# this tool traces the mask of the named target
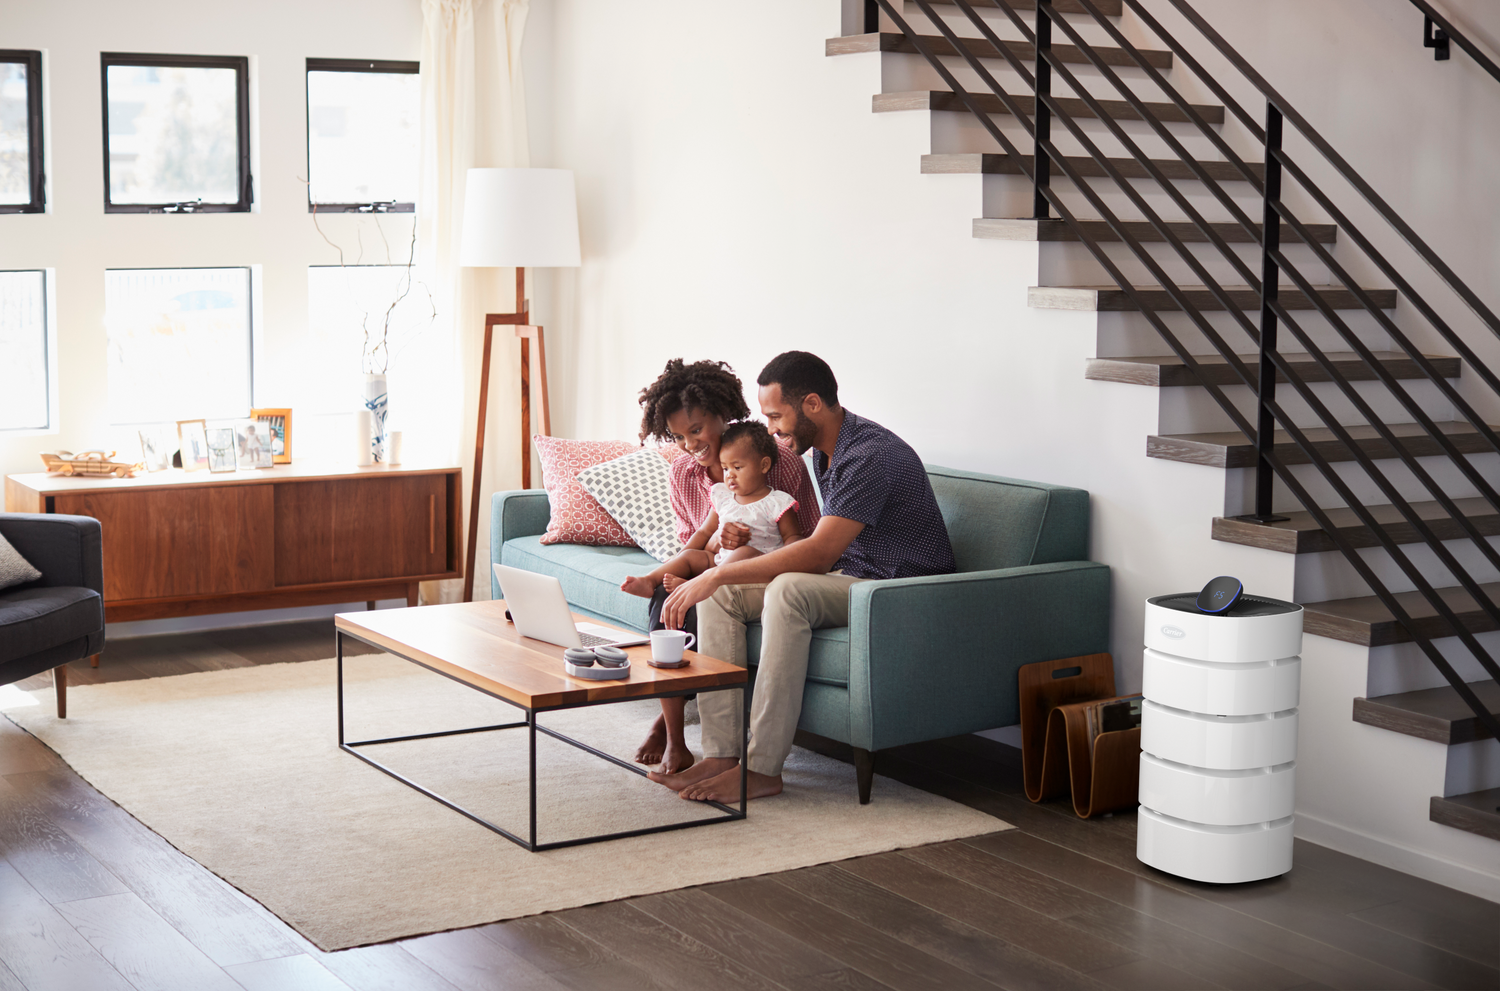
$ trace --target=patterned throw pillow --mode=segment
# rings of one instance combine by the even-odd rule
[[[621,441],[578,441],[538,435],[534,437],[542,468],[543,482],[550,502],[550,518],[546,533],[539,539],[542,544],[567,543],[600,546],[634,547],[634,541],[598,502],[579,484],[577,476],[581,470],[642,450],[638,445]]]
[[[639,450],[620,458],[584,469],[578,475],[579,484],[598,501],[643,550],[659,561],[665,561],[681,552],[683,546],[677,537],[676,523],[670,502],[670,465],[660,452],[648,448]]]
[[[4,537],[0,534],[0,589],[34,581],[42,577],[40,572],[24,559]]]

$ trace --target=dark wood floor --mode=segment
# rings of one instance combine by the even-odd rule
[[[266,910],[178,852],[80,779],[54,753],[7,720],[0,721],[0,991],[193,989],[416,991],[424,989],[716,989],[1247,988],[1500,988],[1500,906],[1299,841],[1295,869],[1283,878],[1241,886],[1202,886],[1157,873],[1134,860],[1135,816],[1081,822],[1065,802],[1033,807],[1021,793],[1016,751],[972,737],[904,748],[884,757],[881,772],[997,816],[1019,828],[982,837],[339,952],[323,954]],[[329,656],[330,622],[112,642],[98,672],[78,664],[69,675],[74,684]],[[47,689],[47,675],[22,686]],[[839,757],[836,745],[807,742]]]

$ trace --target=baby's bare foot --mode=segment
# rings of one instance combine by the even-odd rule
[[[664,588],[669,592],[673,591],[686,581],[677,575],[668,574],[663,577],[662,583]]]
[[[646,598],[651,598],[656,588],[649,579],[643,576],[630,576],[620,586],[621,590],[627,593]]]

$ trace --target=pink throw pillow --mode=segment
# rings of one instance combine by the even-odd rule
[[[538,435],[533,438],[542,467],[543,481],[550,503],[550,519],[546,532],[540,539],[541,544],[569,543],[585,545],[631,547],[636,544],[623,529],[577,481],[577,474],[586,468],[622,457],[640,449],[638,444],[622,441],[578,441]]]

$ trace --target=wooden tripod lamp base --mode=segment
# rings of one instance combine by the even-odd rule
[[[550,435],[550,417],[545,350],[544,328],[529,324],[529,310],[525,294],[525,267],[516,267],[516,311],[508,314],[490,314],[486,315],[480,382],[466,554],[464,602],[472,601],[476,575],[477,535],[482,489],[482,478],[493,333],[496,326],[513,326],[521,347],[520,395],[521,485],[524,490],[531,488],[532,392],[530,342],[536,341],[540,386],[540,435]]]

